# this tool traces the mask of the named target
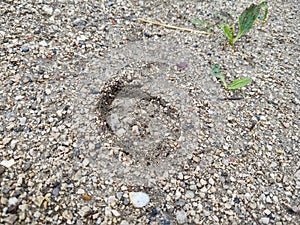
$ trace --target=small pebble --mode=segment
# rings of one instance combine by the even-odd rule
[[[8,168],[12,167],[15,163],[14,159],[7,160],[5,159],[1,161],[0,165],[4,166],[4,167]]]
[[[139,208],[141,208],[145,206],[149,203],[150,199],[150,198],[146,193],[140,192],[130,192],[129,195],[130,202],[132,203],[134,207]]]
[[[185,224],[187,221],[187,216],[185,212],[186,211],[181,210],[179,211],[177,211],[176,214],[176,219],[179,225],[180,224]]]
[[[190,199],[194,198],[195,195],[193,191],[188,190],[185,195],[186,198],[190,198]]]
[[[43,9],[44,12],[49,15],[52,15],[53,11],[53,8],[45,4],[42,9]]]
[[[27,47],[22,47],[21,50],[23,52],[29,52],[29,48]]]
[[[264,217],[262,218],[258,221],[262,224],[269,224],[270,219],[268,217]]]
[[[8,204],[9,206],[14,205],[18,203],[18,199],[15,197],[10,198],[8,200]]]

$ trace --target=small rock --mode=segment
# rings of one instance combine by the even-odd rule
[[[225,205],[224,205],[226,209],[230,209],[231,208],[231,204],[229,203],[225,203]]]
[[[80,216],[84,217],[84,216],[88,215],[91,210],[88,206],[85,206],[81,208],[79,212],[78,212]]]
[[[18,216],[16,215],[11,214],[9,215],[2,221],[8,224],[15,224],[16,220],[17,222]]]
[[[17,144],[19,141],[20,140],[12,140],[10,144],[12,150],[13,149],[14,150],[15,149]]]
[[[63,115],[63,110],[57,110],[56,113],[56,114],[60,119]]]
[[[271,198],[269,197],[271,196],[267,196],[266,198],[266,202],[271,204],[272,203],[273,203]]]
[[[70,210],[66,210],[62,213],[62,217],[67,220],[72,220],[73,219],[73,215],[71,211]]]
[[[6,169],[5,168],[4,166],[0,165],[0,176],[4,173]]]
[[[257,206],[256,203],[253,202],[249,204],[250,208],[254,210],[254,208],[255,210]]]
[[[215,184],[215,180],[214,182],[213,178],[209,178],[209,182],[208,180],[209,184],[214,185]]]
[[[251,194],[250,193],[246,193],[245,196],[245,198],[249,201],[251,198]]]
[[[55,197],[59,195],[60,189],[59,187],[55,187],[52,191],[52,195],[55,196]]]
[[[185,195],[186,198],[190,198],[190,199],[194,198],[195,195],[193,191],[188,190]]]
[[[121,128],[117,130],[115,134],[119,137],[122,137],[126,132],[127,131],[123,128]]]
[[[82,189],[78,189],[77,191],[78,192],[76,193],[81,195],[85,193],[86,192]]]
[[[205,186],[207,183],[204,179],[201,179],[200,182],[201,185]]]
[[[268,209],[265,209],[264,212],[266,215],[270,215],[271,213],[272,212]]]
[[[129,195],[130,200],[134,207],[141,208],[145,206],[149,203],[150,199],[150,198],[146,193],[140,192],[130,192]]]
[[[23,212],[27,210],[28,210],[28,205],[26,204],[22,204],[24,205],[19,205],[19,207],[18,208]]]
[[[100,216],[98,219],[97,217],[96,225],[100,225],[102,222],[102,218]]]
[[[0,165],[5,166],[3,167],[9,168],[15,164],[15,163],[14,159],[6,160],[5,159],[1,161]]]
[[[33,215],[35,218],[40,218],[41,214],[39,211],[35,211]]]
[[[180,172],[178,175],[178,179],[183,180],[184,176],[183,177],[183,173]]]
[[[26,163],[22,165],[22,170],[25,172],[31,167],[32,163],[30,162],[26,162]]]
[[[85,158],[82,163],[82,166],[85,167],[90,163],[89,159]]]
[[[28,52],[29,50],[29,48],[27,47],[22,47],[21,50],[23,52]]]
[[[21,117],[20,119],[19,117],[20,123],[20,125],[25,125],[26,123],[26,119],[27,121],[26,117]]]
[[[175,205],[176,203],[176,207],[177,206],[183,207],[186,203],[183,199],[178,199],[180,200],[176,201]]]
[[[129,224],[126,220],[122,220],[120,223],[120,225],[129,225]]]
[[[132,134],[135,136],[139,136],[140,134],[139,127],[137,125],[133,125],[135,126],[132,126]]]
[[[176,217],[178,224],[185,224],[187,220],[187,217],[185,211],[181,210],[176,212]]]
[[[178,71],[182,71],[186,69],[188,65],[188,63],[186,62],[180,62],[176,64],[177,68]]]
[[[49,95],[53,92],[51,90],[47,88],[48,89],[45,89],[46,96],[47,95]]]
[[[123,196],[123,192],[117,192],[116,194],[116,198],[119,200],[121,200]]]
[[[24,96],[20,95],[19,95],[14,98],[18,101],[24,99]]]
[[[33,200],[34,204],[36,204],[39,208],[41,206],[45,199],[43,196],[39,196],[34,199]]]
[[[47,5],[44,5],[42,9],[46,14],[51,15],[52,15],[53,11],[53,8]]]
[[[9,206],[14,205],[16,205],[18,203],[18,199],[15,197],[10,198],[8,200],[8,204]]]
[[[121,215],[117,210],[111,210],[113,216],[118,217]]]
[[[82,197],[82,199],[86,201],[89,201],[93,198],[91,196],[87,194],[83,194]]]
[[[294,175],[295,180],[299,180],[300,182],[300,170],[298,170]]]
[[[271,220],[267,217],[264,217],[262,218],[258,221],[262,224],[269,224],[269,220]]]
[[[13,139],[12,138],[8,138],[6,137],[4,138],[3,138],[2,142],[4,146],[8,144],[9,143],[11,143],[9,142]]]

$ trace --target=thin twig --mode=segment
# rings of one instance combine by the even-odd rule
[[[188,32],[192,32],[206,35],[210,35],[210,33],[209,32],[201,31],[185,28],[175,26],[164,24],[154,21],[147,20],[142,18],[138,18],[139,21],[141,22],[148,23],[154,25],[160,26],[171,29],[179,30]]]

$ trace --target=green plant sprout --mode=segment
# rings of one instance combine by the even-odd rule
[[[193,18],[191,21],[191,22],[194,26],[200,30],[205,30],[210,33],[211,31],[212,24],[211,26],[211,24],[197,18]]]
[[[239,30],[238,34],[234,37],[235,31],[235,25],[233,24],[232,26],[226,25],[221,25],[221,28],[225,34],[229,42],[229,44],[233,46],[236,41],[253,27],[255,21],[258,20],[264,24],[266,20],[268,15],[268,8],[265,9],[263,16],[259,15],[261,14],[261,9],[267,5],[267,1],[263,1],[265,2],[262,2],[258,5],[253,4],[249,7],[245,9],[239,17],[238,24]]]
[[[251,83],[252,81],[252,79],[250,78],[243,78],[237,79],[232,82],[228,85],[227,84],[225,80],[225,76],[223,75],[221,67],[219,64],[216,64],[212,66],[211,70],[211,74],[222,82],[223,85],[226,90],[230,90],[239,89]]]

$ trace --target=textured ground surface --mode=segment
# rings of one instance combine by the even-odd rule
[[[0,7],[0,224],[7,224],[249,224],[300,224],[300,138],[299,37],[299,3],[295,0],[270,2],[268,22],[264,25],[256,24],[254,28],[237,42],[234,48],[229,46],[217,25],[223,21],[237,20],[237,16],[249,5],[250,1],[70,1],[64,0],[50,1],[17,1],[3,0]],[[253,83],[240,91],[229,93],[209,74],[212,64],[221,64],[228,81],[247,76],[253,79]],[[182,27],[196,29],[190,21],[196,17],[208,23],[213,33],[209,36],[168,29],[139,22],[138,17]],[[137,201],[144,206],[137,208],[133,196],[137,192],[142,192],[150,198],[150,202],[142,198]]]

